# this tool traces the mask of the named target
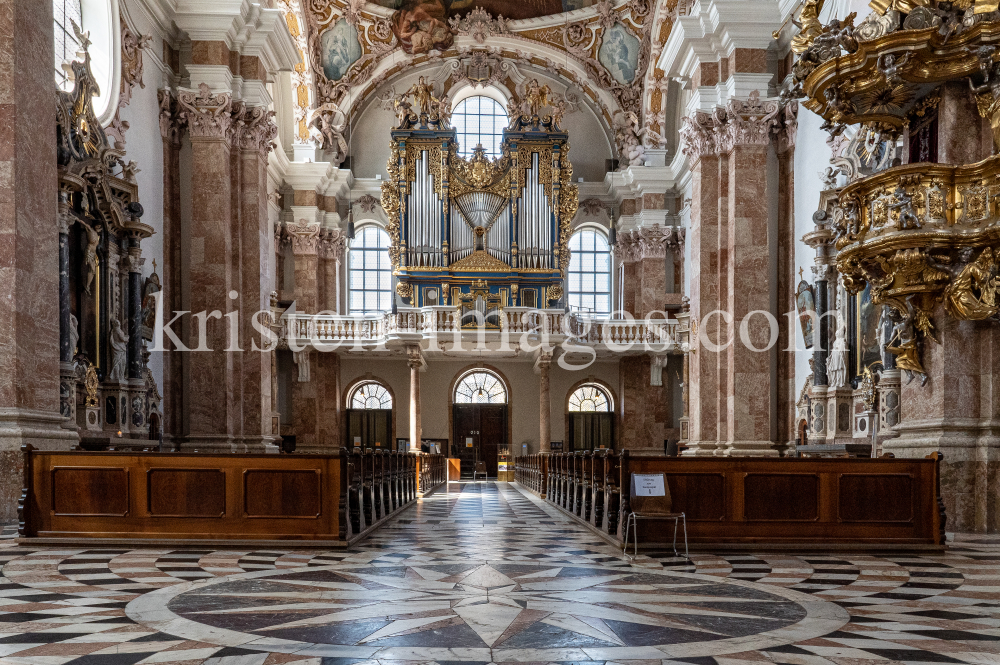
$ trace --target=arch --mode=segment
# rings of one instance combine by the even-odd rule
[[[571,253],[567,276],[568,303],[571,309],[586,313],[597,315],[610,314],[612,302],[612,263],[611,248],[606,235],[588,225],[575,231],[571,237],[569,247]]]
[[[348,247],[348,309],[351,314],[364,314],[390,311],[392,302],[392,270],[389,255],[390,238],[387,232],[377,223],[361,225]]]
[[[465,82],[453,87],[449,92],[451,96],[452,104],[453,108],[466,99],[475,96],[486,96],[498,102],[501,106],[506,107],[511,96],[510,92],[506,88],[499,85],[485,85]]]
[[[396,405],[396,400],[394,391],[388,382],[370,372],[369,372],[350,381],[346,386],[343,392],[344,408],[351,408],[351,400],[356,390],[364,384],[377,384],[384,388],[388,393],[391,403],[390,408],[395,409]]]
[[[604,392],[609,401],[609,412],[616,413],[615,408],[617,404],[617,398],[614,390],[608,383],[591,375],[571,385],[566,394],[564,405],[566,412],[570,412],[570,400],[576,391],[586,386],[593,386]]]
[[[478,368],[467,371],[459,376],[453,387],[452,394],[453,402],[459,404],[507,404],[509,400],[509,389],[503,378],[497,373],[484,368]]]
[[[393,397],[387,386],[377,380],[368,380],[357,383],[348,397],[348,408],[370,410],[378,409],[390,411],[393,407]]]
[[[483,94],[476,94],[464,98],[453,107],[451,122],[456,131],[460,156],[471,157],[477,145],[482,145],[488,157],[495,158],[500,156],[500,144],[503,138],[503,130],[510,124],[505,106],[491,96]]]
[[[613,400],[607,390],[599,384],[591,382],[587,382],[570,392],[567,399],[567,410],[571,412],[613,412],[614,408]]]
[[[619,416],[616,411],[617,399],[615,392],[609,384],[591,375],[575,383],[568,389],[564,403],[565,442],[564,449],[573,450],[578,441],[574,440],[574,429],[582,426],[584,440],[590,442],[591,447],[596,448],[600,445],[613,449],[619,446],[620,429],[618,426]],[[592,410],[574,409],[571,404],[576,394],[588,388],[602,392],[607,400],[607,408],[603,410],[596,409]]]

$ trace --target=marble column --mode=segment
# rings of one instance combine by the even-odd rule
[[[184,122],[179,110],[176,96],[170,89],[162,89],[158,91],[159,113],[159,124],[161,133],[163,157],[163,205],[162,209],[163,263],[160,269],[161,279],[161,306],[165,323],[174,317],[173,312],[184,310],[181,299],[183,274],[181,258],[183,242],[180,214],[180,137]],[[164,442],[169,449],[177,449],[185,431],[184,418],[184,363],[183,354],[173,351],[163,351],[162,356],[163,377],[162,400]]]
[[[140,380],[142,376],[142,293],[141,254],[138,237],[129,237],[128,242],[128,253],[127,262],[129,274],[128,279],[127,318],[129,339],[127,350],[127,376],[129,380]]]
[[[296,222],[285,224],[285,230],[290,235],[292,251],[294,259],[294,272],[295,282],[294,297],[296,304],[296,312],[314,314],[318,312],[318,275],[319,259],[318,254],[320,235],[320,228],[318,224]]]
[[[663,311],[666,303],[666,249],[668,239],[672,237],[672,228],[655,225],[643,227],[638,230],[638,260],[636,264],[637,282],[637,317],[643,317],[654,311]]]
[[[69,275],[70,268],[69,229],[72,222],[72,216],[70,212],[70,198],[68,192],[60,192],[59,203],[59,316],[60,342],[59,356],[60,364],[60,414],[64,418],[63,427],[75,431],[77,427],[76,416],[76,397],[77,379],[75,375],[73,359],[76,350],[73,337],[79,335],[79,326],[74,327],[72,321]]]
[[[240,156],[239,209],[240,251],[239,255],[241,284],[239,296],[240,313],[241,363],[241,436],[243,449],[253,452],[260,452],[275,439],[271,431],[271,356],[275,351],[263,351],[265,344],[253,326],[254,316],[263,311],[270,313],[271,273],[271,238],[267,196],[267,174],[268,156],[277,133],[272,113],[261,107],[243,107],[239,116],[239,129],[236,136]]]
[[[540,408],[539,415],[540,426],[539,453],[551,453],[551,405],[549,372],[552,359],[552,355],[543,353],[538,356],[535,363],[535,370],[539,375]]]
[[[319,249],[320,268],[323,287],[321,291],[322,297],[317,309],[344,314],[340,308],[340,270],[343,259],[346,242],[346,237],[337,229],[325,229],[321,234]]]
[[[298,375],[293,383],[293,429],[296,436],[296,451],[304,453],[332,453],[341,446],[340,420],[340,371],[339,356],[335,353],[322,353],[317,351],[296,354]],[[300,363],[307,363],[308,369],[304,369]]]
[[[233,198],[232,194],[231,147],[232,99],[229,93],[213,94],[205,85],[198,92],[182,90],[177,97],[185,119],[191,143],[191,217],[185,248],[190,296],[185,310],[191,310],[183,326],[187,348],[196,349],[202,339],[206,350],[186,353],[184,408],[187,417],[186,447],[199,450],[225,452],[234,450],[234,429],[238,426],[235,378],[233,374],[233,354],[224,350],[229,346],[227,321],[221,317],[234,306],[231,295],[239,284],[234,279],[234,246],[231,231]]]
[[[424,365],[424,361],[420,348],[407,348],[408,366],[410,370],[409,428],[410,452],[420,452],[420,446],[422,435],[420,389],[420,372]]]
[[[691,258],[689,288],[690,292],[688,374],[688,446],[684,452],[685,456],[713,456],[719,439],[717,394],[719,390],[718,353],[702,343],[704,339],[717,346],[723,341],[719,325],[720,316],[706,316],[720,308],[719,253],[720,230],[719,225],[719,209],[720,187],[719,178],[720,160],[710,118],[697,116],[684,119],[683,148],[691,163],[691,200],[689,241],[691,246]]]
[[[22,484],[22,445],[29,443],[41,448],[67,448],[78,439],[76,432],[61,428],[60,383],[59,234],[56,148],[54,139],[56,89],[53,74],[53,15],[51,3],[0,0],[0,52],[3,62],[0,89],[0,186],[4,203],[0,208],[0,250],[5,277],[0,282],[0,383],[0,520],[13,521]]]

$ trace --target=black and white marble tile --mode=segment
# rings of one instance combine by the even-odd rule
[[[458,483],[424,500],[351,550],[277,549],[216,550],[57,548],[32,550],[0,537],[0,665],[125,665],[155,663],[231,665],[393,665],[505,663],[735,665],[745,662],[854,665],[866,663],[966,663],[1000,665],[1000,539],[961,536],[944,555],[905,555],[750,553],[693,554],[688,558],[655,552],[632,561],[513,484]]]

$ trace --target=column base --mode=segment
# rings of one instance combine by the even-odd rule
[[[965,418],[940,418],[917,420],[907,418],[895,427],[898,437],[882,441],[882,450],[903,458],[920,458],[938,450],[944,457],[941,463],[941,493],[947,512],[947,531],[981,533],[1000,533],[1000,427],[985,425],[979,419]]]
[[[59,412],[12,408],[0,408],[0,521],[9,522],[17,519],[17,505],[23,485],[23,455],[20,448],[24,445],[30,444],[37,448],[47,450],[67,450],[80,442],[78,432],[63,427],[64,418]]]
[[[704,457],[719,456],[722,452],[720,448],[720,442],[712,441],[693,441],[688,443],[686,448],[681,454],[681,456],[688,457]]]
[[[780,457],[780,452],[774,447],[775,443],[771,441],[730,441],[725,443],[724,455],[728,457]]]

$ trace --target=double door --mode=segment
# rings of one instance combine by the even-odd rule
[[[453,415],[454,446],[461,463],[461,474],[463,478],[471,478],[477,462],[483,462],[487,475],[494,478],[498,475],[498,449],[508,445],[507,428],[507,420],[508,404],[455,404]]]
[[[395,443],[393,439],[392,416],[392,410],[360,409],[347,409],[345,414],[347,442],[348,448],[359,447],[366,450],[378,450],[389,451],[395,449]]]

